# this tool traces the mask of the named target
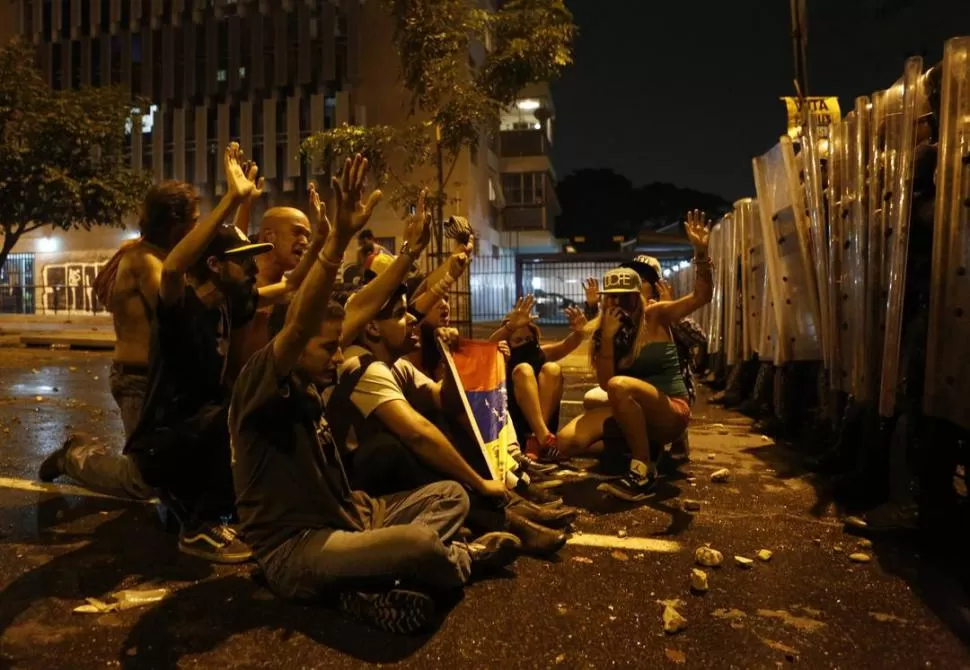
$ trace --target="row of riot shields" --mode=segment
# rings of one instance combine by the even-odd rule
[[[927,323],[923,412],[970,430],[970,104],[970,37],[948,40],[943,63],[927,72],[920,57],[906,60],[901,78],[887,89],[856,99],[853,108],[822,137],[811,113],[803,117],[803,135],[794,140],[785,135],[772,149],[752,161],[757,199],[744,198],[712,228],[710,253],[716,264],[714,301],[697,315],[709,336],[709,352],[721,354],[728,367],[751,360],[778,365],[814,361],[825,368],[830,389],[876,409],[883,418],[896,414],[899,395],[912,389],[911,341],[914,323],[923,305]],[[687,287],[686,270],[675,271],[671,280]]]

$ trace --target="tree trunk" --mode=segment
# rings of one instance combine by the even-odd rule
[[[23,232],[13,232],[10,227],[3,226],[4,233],[3,238],[3,242],[0,246],[0,269],[2,269],[10,252],[19,240]]]

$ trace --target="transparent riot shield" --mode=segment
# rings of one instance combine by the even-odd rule
[[[888,93],[887,112],[891,120],[887,125],[887,152],[894,154],[891,160],[894,164],[891,172],[892,178],[887,187],[886,237],[887,273],[886,321],[879,401],[879,414],[884,417],[891,417],[895,412],[903,318],[913,179],[913,164],[916,145],[916,128],[919,109],[925,102],[923,89],[922,58],[914,57],[906,61],[903,78]]]
[[[870,122],[868,140],[869,151],[868,164],[867,204],[868,214],[866,264],[866,372],[866,397],[876,402],[879,394],[885,326],[886,288],[886,226],[885,222],[886,206],[885,198],[889,172],[885,138],[887,133],[887,91],[876,91],[871,98]]]
[[[815,118],[806,106],[803,116],[803,126],[805,133],[801,139],[801,153],[796,157],[801,169],[796,173],[802,181],[805,203],[804,210],[796,210],[796,221],[803,232],[800,239],[805,246],[806,274],[814,284],[817,294],[816,323],[819,327],[819,340],[822,351],[822,359],[826,367],[830,369],[833,352],[831,331],[831,312],[829,304],[830,275],[828,267],[829,256],[828,251],[825,181],[822,159],[823,149],[822,142]],[[831,148],[832,137],[828,139]]]
[[[765,268],[763,247],[760,223],[758,219],[758,202],[751,198],[746,198],[735,203],[735,218],[738,223],[742,238],[740,287],[742,347],[742,361],[750,360],[758,354],[761,342],[761,317]]]
[[[762,299],[761,308],[760,338],[758,346],[758,357],[763,362],[775,362],[778,336],[774,311],[774,304],[769,283],[769,274],[767,270],[767,254],[765,253],[764,271],[762,275],[761,292]]]
[[[870,104],[867,97],[856,98],[855,110],[847,116],[843,172],[843,203],[845,215],[842,279],[842,290],[845,297],[841,322],[843,362],[848,371],[846,388],[859,402],[868,400],[866,384],[866,345],[871,327],[866,308],[866,282],[868,214],[866,192],[866,177],[868,165],[869,113]]]
[[[709,244],[709,256],[715,262],[713,295],[710,307],[710,315],[708,321],[708,340],[710,353],[720,353],[723,339],[722,325],[723,307],[723,295],[724,285],[722,280],[720,263],[723,232],[722,222],[712,227]]]
[[[828,380],[831,388],[838,391],[843,390],[845,371],[841,356],[841,317],[843,310],[843,245],[844,213],[843,192],[846,120],[829,128],[829,151],[825,171],[826,185],[825,189],[827,224],[828,233],[826,242],[827,274],[820,277],[827,283],[828,300],[822,317],[826,324],[825,331],[831,335],[823,344],[827,351]]]
[[[970,293],[970,140],[970,36],[950,39],[945,46],[942,74],[939,122],[939,134],[934,221],[933,254],[924,402],[925,414],[949,421],[963,429],[970,430]]]
[[[776,333],[774,362],[778,365],[791,361],[819,360],[820,354],[816,323],[817,291],[806,270],[793,202],[798,202],[800,212],[802,197],[800,191],[797,172],[792,174],[795,164],[791,140],[784,135],[778,145],[753,161],[769,286],[771,307],[774,314],[774,328]]]
[[[740,360],[740,341],[738,303],[739,294],[738,289],[738,270],[739,226],[736,218],[733,214],[725,217],[721,224],[723,232],[720,263],[721,275],[724,287],[723,293],[724,307],[724,343],[725,361],[728,366],[736,365]]]

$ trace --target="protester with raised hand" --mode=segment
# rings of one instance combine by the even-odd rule
[[[468,511],[468,496],[457,483],[443,482],[377,499],[351,488],[316,386],[324,381],[335,359],[339,362],[341,334],[345,327],[343,309],[330,298],[348,244],[367,222],[381,195],[377,190],[364,201],[361,190],[368,162],[358,156],[346,163],[339,182],[334,180],[337,210],[333,232],[311,268],[306,281],[291,304],[281,331],[245,365],[236,383],[230,415],[234,452],[233,468],[244,535],[250,543],[272,589],[283,597],[305,599],[334,595],[339,608],[392,632],[413,633],[429,620],[434,602],[422,592],[390,587],[399,578],[420,586],[458,587],[466,581],[474,564],[480,567],[504,564],[510,557],[506,545],[512,538],[496,535],[468,545],[448,542],[461,526]],[[419,246],[427,237],[425,218],[410,221],[407,236]]]

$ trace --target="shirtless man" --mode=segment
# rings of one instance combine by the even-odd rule
[[[317,216],[316,220],[321,222],[315,238],[311,241],[312,232],[309,218],[298,209],[290,207],[273,207],[265,212],[261,221],[257,242],[274,244],[273,251],[256,257],[258,271],[256,283],[257,288],[273,285],[283,280],[284,275],[295,270],[303,257],[315,258],[329,234],[329,227],[325,216]],[[269,324],[272,308],[258,310],[252,321],[234,334],[227,373],[229,379],[234,380],[251,355],[264,347],[270,341]],[[260,180],[247,200],[241,204],[235,222],[238,229],[248,231],[252,203],[262,194],[262,180]],[[315,185],[311,185],[310,206],[319,212],[321,206]],[[247,167],[247,172],[252,182],[255,176]]]
[[[142,238],[120,250],[109,266],[116,264],[114,276],[107,275],[99,296],[112,314],[116,339],[113,363],[110,375],[111,392],[119,408],[126,437],[130,435],[138,421],[147,389],[149,350],[152,318],[155,310],[163,263],[168,253],[195,224],[199,217],[199,196],[192,186],[183,182],[167,181],[153,187],[147,194],[140,224]]]

